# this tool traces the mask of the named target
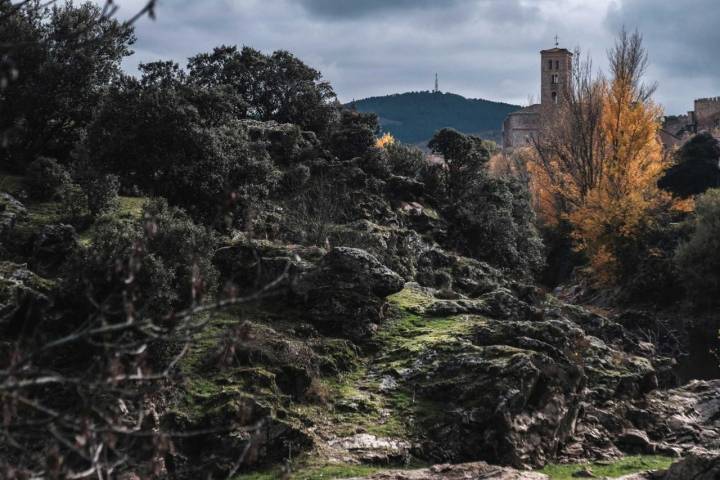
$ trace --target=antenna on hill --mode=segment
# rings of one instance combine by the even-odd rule
[[[439,84],[438,74],[436,72],[435,77],[435,85],[433,93],[440,93]]]

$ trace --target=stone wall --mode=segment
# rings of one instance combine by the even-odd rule
[[[538,135],[540,125],[540,114],[536,104],[525,109],[509,114],[503,125],[503,149],[510,149],[524,146],[528,144],[529,137]]]
[[[698,132],[707,130],[711,130],[716,128],[720,128],[720,97],[712,97],[712,98],[695,99],[695,119]]]

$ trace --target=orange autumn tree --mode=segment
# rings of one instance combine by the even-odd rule
[[[375,146],[378,148],[385,148],[390,145],[395,144],[396,141],[392,134],[388,133],[386,133],[381,137],[377,139],[376,138],[376,142]]]
[[[651,225],[658,212],[669,205],[669,197],[657,188],[657,180],[667,166],[658,136],[662,111],[651,99],[656,86],[646,86],[641,82],[647,66],[647,56],[640,33],[630,34],[623,30],[609,54],[611,77],[608,81],[601,78],[590,81],[588,75],[568,93],[568,101],[556,112],[557,118],[537,142],[531,170],[534,174],[538,199],[543,202],[539,207],[557,219],[569,222],[578,248],[587,254],[594,278],[601,283],[608,284],[615,282],[622,267],[622,250]]]

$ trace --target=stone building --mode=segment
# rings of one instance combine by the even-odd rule
[[[541,89],[540,104],[531,105],[508,115],[503,124],[503,150],[509,150],[527,145],[539,134],[543,112],[549,112],[565,98],[564,92],[571,84],[573,54],[569,50],[557,47],[540,51],[541,63]]]
[[[694,101],[694,110],[690,111],[685,115],[668,116],[664,118],[663,126],[661,130],[661,138],[665,147],[670,147],[682,144],[695,134],[702,132],[709,132],[720,136],[720,97],[698,99]]]

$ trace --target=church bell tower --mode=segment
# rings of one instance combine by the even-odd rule
[[[563,101],[565,93],[571,84],[573,53],[564,48],[560,48],[556,37],[556,43],[555,48],[541,51],[541,103],[543,107],[547,107],[555,105]]]

